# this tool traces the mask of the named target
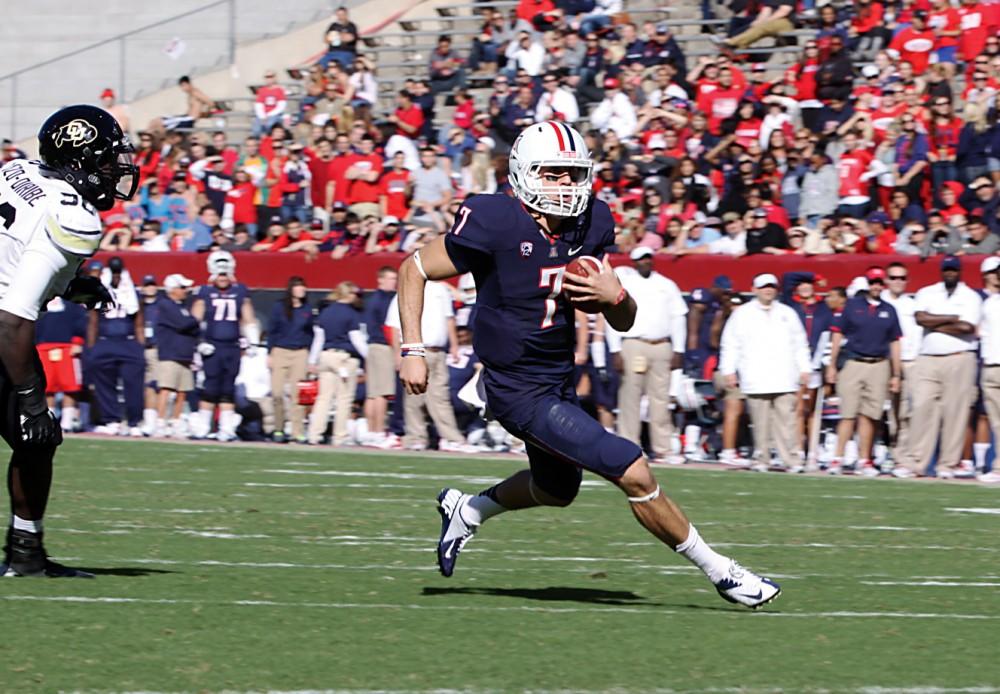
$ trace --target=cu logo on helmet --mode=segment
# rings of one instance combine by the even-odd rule
[[[75,119],[59,128],[54,137],[54,142],[56,147],[61,147],[67,143],[74,147],[78,147],[93,142],[97,137],[97,129],[88,122],[82,119]]]

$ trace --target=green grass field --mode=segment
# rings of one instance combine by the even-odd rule
[[[437,575],[433,550],[440,524],[433,502],[442,485],[477,491],[524,464],[514,459],[371,455],[285,447],[228,447],[73,439],[62,447],[47,528],[52,555],[100,574],[96,581],[12,579],[0,582],[4,635],[0,644],[0,692],[98,691],[196,692],[289,690],[618,691],[1000,691],[1000,491],[973,485],[765,475],[744,472],[660,469],[660,480],[717,548],[782,582],[785,594],[758,614],[724,603],[696,570],[648,537],[633,520],[618,490],[589,476],[576,503],[566,510],[533,510],[492,519],[464,552],[453,579]]]

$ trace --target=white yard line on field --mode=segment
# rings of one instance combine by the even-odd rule
[[[317,609],[449,611],[466,612],[519,612],[555,614],[586,613],[615,613],[649,615],[677,615],[688,611],[637,606],[577,607],[545,607],[530,605],[496,606],[476,605],[445,605],[376,603],[306,602],[292,602],[268,600],[243,600],[217,601],[180,598],[134,598],[103,596],[0,595],[0,600],[15,602],[45,602],[102,605],[137,604],[160,605],[199,605],[209,607],[259,607]],[[1000,615],[935,612],[867,612],[841,611],[819,612],[764,612],[743,612],[749,618],[838,619],[906,619],[980,621],[1000,621]],[[701,616],[723,615],[727,618],[741,611],[735,609],[707,612]]]

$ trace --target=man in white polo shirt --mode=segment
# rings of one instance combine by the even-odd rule
[[[775,300],[778,294],[778,280],[772,273],[756,275],[753,281],[755,299],[734,310],[722,333],[719,369],[729,387],[739,386],[745,395],[753,428],[756,464],[754,469],[765,470],[769,467],[772,439],[785,469],[799,465],[795,411],[797,392],[807,386],[812,370],[809,348],[802,322],[793,309]]]
[[[913,367],[919,352],[924,330],[915,321],[916,301],[912,294],[907,293],[908,271],[905,265],[896,261],[888,265],[886,269],[887,288],[881,293],[881,299],[892,306],[895,310],[903,333],[900,352],[902,381],[900,392],[891,394],[890,426],[894,448],[892,452],[893,460],[897,462],[909,456],[910,420],[912,413]]]
[[[911,455],[892,470],[897,477],[910,477],[923,474],[932,457],[940,439],[937,472],[939,477],[972,477],[976,473],[972,464],[960,462],[971,407],[974,400],[978,342],[976,333],[982,313],[982,300],[976,292],[960,281],[961,263],[956,256],[945,256],[940,263],[942,281],[921,289],[916,295],[916,321],[924,330],[920,351],[914,369]]]
[[[680,464],[684,462],[683,456],[671,454],[670,440],[673,429],[669,407],[671,368],[680,368],[686,343],[686,318],[688,308],[676,284],[653,269],[653,250],[640,245],[629,254],[635,267],[618,267],[615,271],[623,287],[636,301],[637,311],[634,323],[628,331],[620,335],[621,341],[620,353],[622,377],[618,399],[619,412],[618,427],[621,436],[640,445],[641,422],[640,417],[640,401],[643,394],[647,396],[649,407],[649,433],[653,461]],[[613,352],[616,340],[613,335],[609,343]]]

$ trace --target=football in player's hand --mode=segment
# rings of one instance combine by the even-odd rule
[[[590,269],[592,274],[596,274],[601,272],[602,264],[600,260],[591,256],[582,256],[574,259],[565,267],[565,275],[575,275],[581,277],[587,276],[584,264]],[[568,302],[575,308],[589,314],[596,314],[602,312],[602,305],[597,301],[573,302],[569,300],[577,294],[573,289],[564,282],[563,285],[563,293]]]

